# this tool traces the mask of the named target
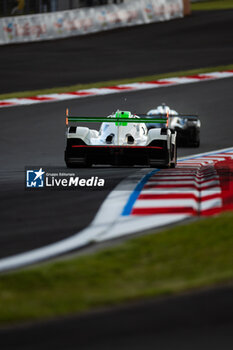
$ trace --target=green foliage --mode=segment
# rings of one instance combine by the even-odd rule
[[[233,0],[209,0],[211,1],[196,2],[191,4],[191,9],[195,11],[196,10],[220,10],[233,9]]]

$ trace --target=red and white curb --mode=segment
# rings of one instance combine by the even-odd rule
[[[214,215],[226,210],[233,210],[233,148],[205,153],[181,159],[178,162],[177,168],[160,170],[156,169],[152,171],[147,168],[141,169],[123,181],[112,191],[104,202],[92,223],[84,230],[64,240],[47,246],[0,260],[0,271],[2,272],[39,262],[71,251],[86,246],[91,243],[104,241],[139,232],[154,229],[194,217]]]
[[[15,98],[0,100],[0,108],[7,107],[22,106],[48,102],[57,102],[67,100],[89,97],[94,96],[98,96],[118,93],[136,91],[165,87],[184,84],[194,83],[233,77],[233,70],[225,70],[227,71],[214,72],[189,76],[177,77],[173,78],[161,79],[153,81],[142,82],[129,84],[119,85],[108,87],[98,88],[94,88],[64,93],[58,93],[34,96],[22,98]]]
[[[169,172],[161,171],[153,176],[144,187],[132,209],[132,215],[144,215],[173,214],[202,215],[206,215],[209,209],[221,207],[221,194],[219,178],[213,165],[206,166],[202,164],[198,165],[188,165],[180,163],[177,168]]]
[[[130,194],[122,211],[122,202],[120,207],[121,213],[118,209],[118,217],[112,220],[110,211],[111,203],[106,201],[103,205],[105,212],[105,219],[108,214],[113,223],[103,232],[96,237],[96,241],[101,241],[113,239],[118,237],[137,232],[149,230],[168,225],[195,217],[214,215],[226,210],[233,210],[233,148],[223,150],[205,153],[182,159],[178,161],[177,168],[173,169],[155,170],[148,174],[148,171]],[[100,211],[95,224],[101,224],[101,218],[103,224],[104,212]],[[112,194],[112,205],[117,199],[117,194],[111,193],[109,198],[110,200]],[[143,169],[140,171],[142,175]]]
[[[179,162],[176,169],[168,169],[171,171],[160,171],[156,174],[146,183],[132,209],[131,215],[158,215],[162,214],[194,216],[204,216],[216,214],[223,210],[222,192],[220,178],[213,161],[209,160],[208,162],[195,160],[195,164],[193,161],[185,162]]]

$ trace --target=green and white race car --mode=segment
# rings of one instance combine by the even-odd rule
[[[147,165],[153,167],[175,167],[177,157],[176,136],[176,132],[167,127],[168,122],[167,117],[156,117],[152,118],[145,115],[135,115],[128,111],[119,111],[106,117],[83,117],[69,116],[67,111],[66,122],[67,130],[66,134],[67,140],[65,152],[65,161],[68,168],[79,167],[89,167],[95,164],[124,165]],[[78,126],[74,124],[82,122],[87,123],[91,122],[96,123],[102,123],[99,130],[93,129],[83,126]],[[155,123],[160,123],[164,127],[148,129],[146,125],[149,121]]]

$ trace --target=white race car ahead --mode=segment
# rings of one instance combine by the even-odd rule
[[[169,113],[169,128],[177,132],[177,145],[179,146],[200,147],[200,131],[201,123],[199,118],[197,115],[183,114],[179,114],[174,110],[170,109],[169,107],[164,104],[148,111],[147,115],[152,117],[152,118],[165,116]],[[161,126],[161,124],[153,123],[147,124],[148,129],[156,128]]]
[[[175,167],[177,157],[176,136],[176,132],[167,127],[147,129],[148,116],[139,116],[131,114],[131,112],[118,110],[117,112],[107,117],[81,117],[69,116],[67,111],[66,119],[67,133],[67,143],[65,153],[65,161],[68,168],[81,167],[89,167],[93,164],[126,165],[148,165],[152,167]],[[99,131],[79,126],[69,126],[69,123],[76,123],[78,122],[102,122],[101,126]],[[150,122],[163,124],[168,122],[167,117],[152,118],[150,115]]]

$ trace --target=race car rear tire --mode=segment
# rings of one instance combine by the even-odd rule
[[[166,169],[170,168],[171,164],[169,154],[167,156],[166,162],[159,163],[155,161],[155,162],[152,160],[153,161],[149,160],[149,165],[151,168]]]
[[[176,167],[176,163],[174,162],[172,162],[170,166],[170,168],[175,168]]]

